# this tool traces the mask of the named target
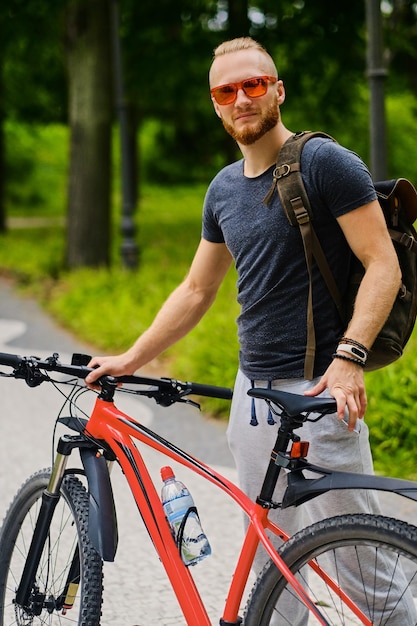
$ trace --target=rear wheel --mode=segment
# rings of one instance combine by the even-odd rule
[[[298,579],[329,624],[336,626],[370,623],[375,626],[417,626],[417,528],[398,520],[377,516],[356,514],[340,516],[319,522],[299,532],[280,548],[280,555]],[[248,601],[244,622],[245,626],[257,626],[280,625],[302,626],[317,624],[273,563],[271,561],[259,575]],[[316,572],[307,563],[312,561],[321,567],[359,607],[368,621],[358,616]]]
[[[88,536],[88,496],[80,480],[74,476],[67,476],[62,483],[60,499],[55,510],[27,606],[19,606],[15,601],[16,590],[24,567],[42,499],[42,495],[49,482],[50,470],[42,470],[29,478],[22,486],[13,501],[4,520],[0,535],[0,626],[56,625],[73,624],[80,626],[98,626],[100,622],[102,598],[102,560],[90,543]]]

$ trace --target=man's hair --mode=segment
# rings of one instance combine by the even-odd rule
[[[220,57],[231,53],[248,50],[254,50],[258,51],[264,56],[267,63],[265,69],[265,73],[273,74],[277,73],[276,66],[271,56],[265,48],[261,44],[250,37],[241,37],[225,41],[215,48],[213,58],[213,62]]]
[[[242,37],[229,40],[224,42],[215,48],[213,57],[214,59],[220,56],[230,53],[249,49],[253,49],[258,50],[270,56],[266,50],[261,44],[250,37]]]

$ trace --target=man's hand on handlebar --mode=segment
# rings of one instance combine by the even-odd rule
[[[134,374],[136,369],[128,355],[128,353],[124,353],[116,356],[96,356],[92,358],[87,366],[94,369],[85,379],[86,384],[92,389],[98,389],[100,388],[96,381],[104,375],[121,376]]]

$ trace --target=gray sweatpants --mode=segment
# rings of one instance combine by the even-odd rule
[[[268,424],[268,408],[264,400],[256,400],[253,408],[252,399],[246,394],[252,383],[239,371],[236,380],[227,435],[229,444],[237,467],[240,486],[252,499],[256,498],[259,494],[270,456],[271,449],[276,439],[278,424]],[[336,414],[324,416],[319,422],[307,422],[302,428],[297,430],[302,439],[310,442],[308,459],[311,463],[336,470],[372,474],[373,465],[367,426],[363,420],[358,421],[357,428],[354,432],[348,431],[346,422],[338,419]],[[301,506],[282,510],[278,509],[270,511],[270,517],[290,535],[313,522],[337,515],[352,513],[381,513],[377,496],[373,491],[357,490],[335,490],[317,497]],[[318,382],[296,379],[273,381],[272,388],[300,394]],[[286,485],[285,472],[281,472],[274,497],[274,501],[280,501]],[[260,547],[255,563],[255,570],[260,571],[267,559],[264,549]],[[267,383],[263,381],[255,381],[255,387],[267,387]],[[417,623],[411,619],[406,619],[400,625]],[[255,407],[256,420],[251,419]],[[256,421],[258,425],[252,425],[250,421]],[[293,621],[294,626],[298,623]]]

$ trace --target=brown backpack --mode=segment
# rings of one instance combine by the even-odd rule
[[[282,205],[290,223],[300,228],[309,276],[309,288],[307,312],[307,340],[304,371],[305,378],[312,380],[316,347],[312,299],[312,264],[314,259],[324,279],[328,289],[336,305],[345,328],[351,318],[358,288],[364,274],[364,268],[357,258],[352,255],[349,285],[345,295],[341,295],[313,226],[313,215],[302,179],[300,161],[302,150],[306,142],[313,137],[322,137],[335,140],[325,133],[305,131],[291,136],[281,148],[274,173],[274,181],[270,192],[264,200],[267,204],[276,186]],[[381,368],[395,361],[400,357],[413,329],[417,313],[417,234],[413,227],[413,223],[417,217],[417,191],[409,180],[401,178],[375,183],[378,199],[397,253],[402,275],[402,285],[391,312],[373,345],[366,363],[365,369],[369,371]]]

